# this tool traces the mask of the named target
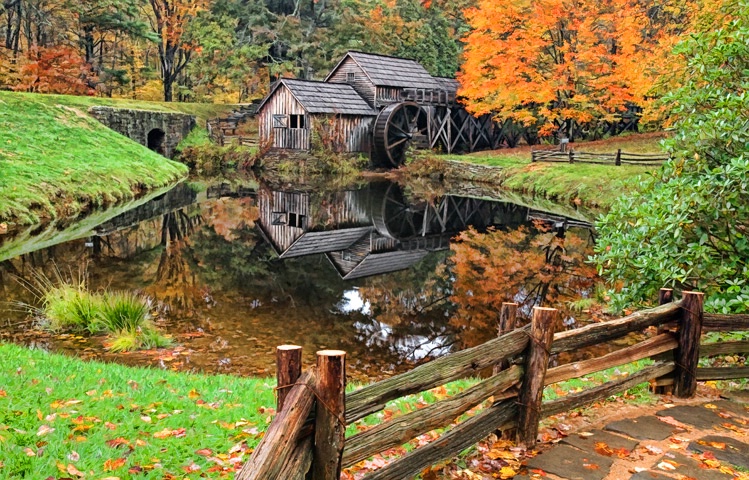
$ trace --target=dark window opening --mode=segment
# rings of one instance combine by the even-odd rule
[[[156,152],[162,155],[166,155],[165,146],[166,135],[163,130],[159,129],[153,129],[148,133],[147,138],[147,147],[151,150]]]
[[[290,128],[294,129],[298,129],[305,128],[305,115],[290,115],[290,123],[289,121]]]
[[[304,224],[307,216],[294,213],[288,213],[288,225],[292,227],[304,228]]]
[[[355,73],[353,72],[348,72],[346,75],[347,84],[348,83],[354,83],[355,81]]]
[[[287,128],[288,124],[288,119],[287,115],[275,114],[273,116],[273,127],[276,128]]]

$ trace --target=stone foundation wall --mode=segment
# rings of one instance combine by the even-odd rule
[[[89,113],[99,121],[113,130],[143,145],[148,147],[148,136],[150,132],[156,129],[163,131],[165,135],[162,154],[170,159],[174,155],[176,147],[182,139],[188,135],[196,123],[195,117],[187,114],[125,109],[111,107],[95,106],[89,109]]]

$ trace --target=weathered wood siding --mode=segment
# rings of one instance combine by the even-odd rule
[[[376,90],[376,107],[383,107],[395,103],[402,101],[403,95],[402,96],[403,89],[396,87],[385,87],[379,86]]]
[[[371,146],[371,129],[374,123],[376,117],[372,116],[346,115],[315,115],[313,120],[314,126],[320,133],[320,138],[325,137],[325,143],[335,145],[337,150],[345,152],[358,152],[369,153]]]
[[[305,227],[309,219],[309,195],[305,193],[272,191],[263,189],[258,196],[258,201],[260,212],[260,224],[279,254],[283,253],[299,238],[303,235],[305,229],[294,225],[289,225],[289,213],[304,217],[300,223]]]
[[[290,122],[289,115],[306,115],[307,113],[304,108],[294,97],[285,85],[281,85],[258,113],[260,143],[264,144],[272,139],[272,147],[277,148],[295,150],[310,150],[310,132],[309,127],[310,119],[308,114],[305,120],[305,128],[290,128]],[[286,115],[286,128],[278,128],[274,126],[274,115]]]
[[[328,80],[329,83],[350,83],[356,91],[371,105],[375,106],[376,87],[357,63],[348,56],[341,64],[338,68]],[[348,73],[354,74],[354,79],[353,83],[348,81]]]

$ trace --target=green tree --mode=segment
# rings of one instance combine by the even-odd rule
[[[749,3],[745,0],[727,0],[719,11],[711,14],[713,22],[703,22],[705,29],[678,45],[674,53],[685,58],[682,85],[665,98],[675,122],[675,136],[664,144],[673,157],[658,174],[642,182],[640,195],[623,197],[598,223],[600,238],[594,259],[602,273],[613,282],[622,282],[613,297],[619,307],[632,302],[640,303],[655,299],[659,287],[673,287],[679,290],[693,289],[706,292],[706,307],[719,312],[749,312],[749,87]]]

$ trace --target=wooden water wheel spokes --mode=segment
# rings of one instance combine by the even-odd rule
[[[387,237],[401,240],[423,235],[423,224],[426,212],[426,205],[421,203],[413,204],[405,197],[399,186],[394,184],[390,185],[373,210],[373,219],[375,227],[380,234]]]
[[[389,167],[398,167],[404,163],[407,149],[416,138],[424,137],[427,129],[427,116],[423,109],[417,104],[412,102],[404,102],[390,105],[380,113],[375,123],[374,136],[375,160],[378,165]]]

